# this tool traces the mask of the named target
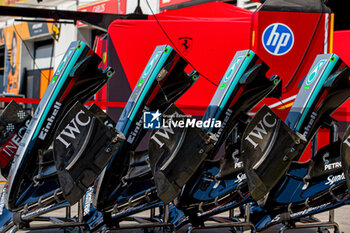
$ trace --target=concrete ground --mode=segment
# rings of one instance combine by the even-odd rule
[[[340,231],[344,233],[350,233],[350,206],[345,206],[335,210],[335,219],[337,223],[338,223],[340,227]],[[221,233],[231,233],[232,231],[228,228],[220,228],[222,229],[217,229],[197,230],[193,232],[204,233],[218,232]],[[289,230],[285,232],[298,233],[313,233],[317,232],[317,229],[301,229],[297,230]],[[132,233],[139,233],[146,232],[141,229],[132,229],[130,230],[114,230],[108,232]],[[281,226],[282,225],[278,225],[261,232],[266,233],[278,233]],[[35,232],[39,233],[53,232],[51,233],[58,232],[64,232],[63,230],[55,229],[53,230],[35,230],[30,231],[31,233]],[[52,216],[65,216],[65,209],[61,209],[53,212],[48,215]],[[323,213],[313,216],[323,221],[328,221],[328,212]],[[77,205],[72,208],[72,216],[77,215]],[[181,233],[186,233],[187,227],[184,227],[177,232]],[[148,213],[143,213],[138,216],[148,216]],[[0,182],[0,190],[2,190],[3,182]],[[223,216],[227,216],[227,213],[223,213],[222,217]],[[125,223],[126,225],[131,224],[135,224],[133,223]],[[0,181],[3,181],[2,177],[0,177]],[[333,230],[329,231],[333,233]],[[24,231],[18,231],[21,232],[26,232]],[[247,230],[246,232],[251,232]]]

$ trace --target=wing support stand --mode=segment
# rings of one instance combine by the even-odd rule
[[[256,229],[254,225],[250,222],[250,204],[248,203],[249,204],[245,204],[245,217],[244,222],[238,222],[237,218],[234,218],[233,212],[232,208],[229,213],[229,218],[215,218],[217,217],[210,218],[211,221],[215,221],[218,223],[211,224],[207,224],[203,226],[192,226],[188,227],[187,232],[187,233],[191,233],[195,231],[195,230],[206,229],[207,229],[230,228],[234,230],[233,232],[242,232],[246,230],[248,227],[251,231],[251,233],[255,233]],[[227,222],[230,221],[232,222]]]

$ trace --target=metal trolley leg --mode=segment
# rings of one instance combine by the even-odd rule
[[[196,230],[203,229],[209,229],[226,228],[243,227],[241,228],[248,227],[251,231],[252,233],[256,232],[255,226],[251,223],[250,222],[250,206],[251,205],[247,204],[245,206],[246,213],[245,214],[245,221],[243,222],[223,222],[212,224],[207,224],[203,226],[197,227],[191,226],[187,229],[187,233],[190,233]],[[230,212],[230,216],[231,216],[233,212]]]

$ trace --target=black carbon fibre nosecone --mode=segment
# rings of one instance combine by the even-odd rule
[[[307,76],[304,80],[302,86],[286,119],[285,123],[275,116],[276,122],[280,122],[280,128],[271,127],[267,127],[263,123],[268,114],[273,117],[273,112],[265,106],[261,111],[260,114],[255,116],[246,129],[241,147],[245,149],[244,162],[244,166],[247,172],[247,177],[250,191],[254,199],[258,200],[262,198],[278,184],[285,173],[289,168],[293,160],[298,160],[305,149],[308,143],[323,124],[329,121],[330,115],[342,104],[350,97],[350,83],[349,79],[350,71],[349,67],[335,54],[322,54],[317,56]],[[275,161],[281,161],[276,164]]]
[[[130,161],[130,157],[140,156],[144,158],[148,157],[148,152],[143,152],[137,151],[137,147],[145,137],[148,130],[143,127],[143,116],[144,112],[158,111],[162,113],[191,87],[200,76],[194,69],[189,74],[185,71],[189,63],[184,59],[173,49],[168,44],[156,47],[145,69],[135,87],[117,123],[116,128],[123,132],[126,138],[113,157],[99,178],[95,186],[93,202],[97,209],[102,211],[109,210],[121,203],[118,203],[122,194],[129,186],[122,183],[130,180],[130,186],[133,183],[134,175],[144,175],[145,171],[150,176],[150,169],[134,172],[128,169],[134,167],[134,158]],[[132,190],[136,190],[141,187],[136,187]]]
[[[237,51],[232,63],[234,63],[236,59],[243,55],[245,58],[244,63],[249,63],[245,66],[242,65],[236,68],[236,72],[229,78],[233,81],[223,89],[222,86],[225,85],[225,75],[221,80],[217,89],[203,117],[203,120],[214,118],[222,122],[222,128],[213,128],[212,131],[217,137],[218,141],[210,156],[212,160],[221,146],[226,140],[234,128],[238,121],[243,115],[247,115],[250,110],[263,99],[271,94],[277,93],[282,81],[277,75],[267,78],[266,75],[269,69],[268,65],[265,63],[256,55],[250,50]],[[227,87],[228,91],[223,92]],[[226,103],[223,101],[227,99]],[[249,60],[247,57],[249,54]],[[241,135],[244,132],[240,132]]]
[[[54,134],[60,122],[66,113],[77,101],[84,103],[90,99],[108,80],[114,72],[109,68],[103,71],[98,67],[102,59],[91,50],[83,41],[72,42],[62,60],[37,108],[15,157],[12,165],[8,182],[8,188],[5,194],[5,203],[10,210],[17,210],[27,203],[28,206],[35,205],[39,199],[44,199],[53,194],[55,190],[59,188],[59,183],[55,173],[55,168],[53,164],[50,168],[46,167],[44,173],[40,174],[43,170],[38,167],[41,155],[48,155],[52,157],[52,153],[49,149],[53,142]]]
[[[236,179],[238,168],[232,165],[233,159],[233,151],[235,159],[241,158],[240,147],[241,138],[245,128],[250,119],[248,112],[257,104],[269,95],[278,96],[280,88],[281,80],[276,74],[268,79],[267,74],[269,68],[252,50],[243,50],[236,53],[225,75],[221,80],[217,89],[209,105],[203,118],[205,120],[213,118],[222,122],[221,127],[209,129],[218,139],[213,148],[208,154],[207,160],[203,162],[198,170],[185,185],[182,192],[177,199],[178,207],[182,209],[191,206],[192,209],[198,209],[199,205],[204,208],[203,211],[209,211],[209,208],[218,204],[216,201],[220,199],[220,204],[231,201],[227,192],[233,191],[228,188],[218,196],[207,198],[206,194],[214,192],[215,189],[209,186],[207,190],[203,189],[207,174],[210,169],[212,171],[219,170],[213,174],[216,180],[222,180],[231,178]],[[220,158],[218,154],[219,149],[224,144],[225,146],[225,154]],[[235,133],[234,140],[229,140],[229,137]],[[204,197],[199,197],[196,193],[200,193]]]

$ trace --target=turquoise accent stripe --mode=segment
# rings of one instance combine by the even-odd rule
[[[308,113],[311,108],[312,103],[314,102],[317,96],[324,84],[327,79],[332,71],[339,58],[337,55],[333,54],[334,59],[335,57],[334,61],[328,61],[328,62],[327,66],[322,75],[322,76],[319,81],[307,104],[306,109],[302,114],[302,115],[297,125],[296,130],[296,131],[300,132],[299,131]]]
[[[163,65],[173,50],[173,48],[168,45],[164,48],[169,50],[165,52],[163,51],[160,58],[157,63],[152,72],[151,76],[147,79],[145,86],[142,91],[140,96],[137,100],[134,106],[130,116],[126,125],[122,131],[124,135],[128,135],[127,134],[132,122],[136,115],[141,105],[144,100],[145,96],[148,92],[154,81],[156,77],[160,71]],[[111,166],[113,164],[113,160],[118,153],[121,148],[123,148],[122,145],[126,142],[124,141],[118,148],[114,153],[114,155],[112,159],[108,164],[105,169],[108,170]],[[138,80],[134,89],[138,87],[137,86],[140,80],[146,78],[143,75],[147,67],[148,63],[147,64],[139,80]],[[117,124],[116,128],[119,125]]]
[[[71,60],[67,65],[67,66],[58,82],[56,84],[57,85],[52,95],[49,100],[49,101],[44,110],[43,114],[42,114],[33,136],[32,140],[35,140],[39,133],[48,113],[56,100],[56,98],[67,78],[69,74],[69,73],[82,53],[86,46],[87,45],[83,42],[78,43],[82,46],[81,49],[75,49]],[[51,84],[51,85],[55,85],[55,84]]]
[[[131,124],[131,123],[135,117],[145,97],[152,85],[156,77],[160,71],[163,65],[173,50],[173,48],[168,45],[164,48],[166,49],[167,47],[168,51],[166,53],[163,51],[159,60],[158,61],[157,65],[155,66],[151,75],[148,79],[142,92],[136,103],[131,115],[125,128],[124,129],[123,134],[126,135]]]
[[[254,57],[255,57],[255,53],[251,50],[248,50],[247,54],[248,53],[252,54],[248,57],[246,56],[245,55],[243,59],[244,59],[235,76],[225,94],[224,98],[220,104],[216,114],[215,115],[215,120],[217,120],[220,116],[224,107],[225,107],[232,93],[235,89],[239,81],[246,70],[246,69],[251,62]],[[211,132],[213,131],[213,127],[212,127],[208,130]],[[219,85],[218,90],[220,87]]]

